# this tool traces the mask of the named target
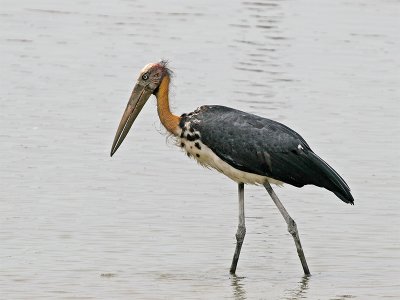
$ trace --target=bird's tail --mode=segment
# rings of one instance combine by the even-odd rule
[[[310,153],[310,157],[319,168],[322,172],[321,177],[317,180],[316,185],[327,189],[334,193],[338,197],[343,201],[350,204],[354,205],[354,199],[350,192],[350,188],[341,176],[330,166],[322,159],[319,156],[312,152]]]

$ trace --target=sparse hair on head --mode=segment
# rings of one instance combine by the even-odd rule
[[[169,61],[165,59],[161,59],[159,63],[158,64],[163,67],[169,77],[172,77],[174,74],[172,70],[168,68]]]

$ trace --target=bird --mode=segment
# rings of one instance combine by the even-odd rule
[[[279,185],[287,184],[297,187],[312,185],[327,189],[332,192],[345,203],[354,204],[354,200],[349,187],[342,177],[327,163],[316,154],[312,150],[306,141],[296,132],[283,124],[276,121],[228,107],[217,105],[204,105],[189,113],[185,113],[179,116],[171,112],[169,101],[169,90],[172,74],[167,61],[163,60],[158,62],[147,64],[140,72],[125,110],[120,121],[111,149],[111,156],[113,156],[124,140],[138,115],[151,95],[155,95],[157,103],[157,110],[159,118],[162,124],[188,156],[194,159],[202,166],[215,169],[238,184],[239,215],[236,236],[236,245],[229,273],[235,275],[240,254],[246,232],[244,206],[244,184],[263,185],[277,207],[287,224],[288,232],[292,235],[305,276],[311,274],[302,247],[296,223],[291,217],[272,188],[270,184]]]

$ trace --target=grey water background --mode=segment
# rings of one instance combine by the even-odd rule
[[[22,1],[0,0],[0,117],[0,299],[400,299],[399,170],[400,2],[392,0],[318,1],[314,0],[258,1],[62,1]],[[251,186],[244,188],[247,232],[236,277],[228,273],[234,249],[237,220],[237,186],[216,172],[199,167],[168,140],[157,116],[154,98],[146,105],[125,142],[113,158],[108,157],[112,140],[139,70],[146,64],[161,58],[168,59],[175,73],[171,97],[173,110],[178,114],[191,111],[202,104],[220,104],[234,107],[282,122],[299,132],[317,153],[330,163],[348,182],[355,198],[355,206],[346,205],[328,191],[314,187],[297,188],[289,186],[275,189],[291,215],[296,220],[312,276],[304,279],[292,239],[281,216],[263,188]]]

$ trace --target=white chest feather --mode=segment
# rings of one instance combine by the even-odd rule
[[[200,133],[195,131],[186,131],[177,138],[177,144],[186,152],[188,156],[193,158],[201,165],[207,168],[212,168],[217,170],[238,183],[255,184],[262,184],[267,181],[270,183],[278,185],[282,185],[283,183],[277,180],[264,176],[246,172],[236,169],[221,159],[208,147],[201,142]]]

